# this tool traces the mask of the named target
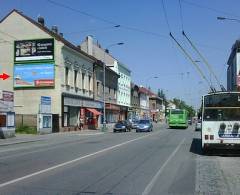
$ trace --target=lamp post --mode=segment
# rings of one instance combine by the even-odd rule
[[[219,20],[226,20],[235,21],[240,23],[240,19],[234,18],[222,17],[220,16],[216,18]]]
[[[103,114],[103,126],[102,131],[105,131],[106,129],[106,112],[105,97],[105,84],[106,86],[105,80],[106,80],[105,76],[106,62],[105,58],[106,50],[107,50],[112,47],[115,46],[121,45],[125,44],[122,42],[118,42],[120,43],[109,44],[111,45],[107,46],[105,52],[104,50],[103,67],[103,107],[104,105]]]

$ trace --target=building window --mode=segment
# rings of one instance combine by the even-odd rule
[[[156,107],[155,103],[152,103],[152,108],[155,109]]]
[[[109,93],[110,95],[111,88],[109,86]]]
[[[91,91],[91,76],[88,76],[88,90]]]
[[[85,77],[85,75],[86,74],[82,73],[82,88],[84,91],[85,87],[85,81],[84,83]]]
[[[97,95],[100,95],[100,89],[99,91],[100,84],[101,83],[97,82]]]
[[[116,89],[114,89],[114,98],[116,99],[117,94],[116,93]]]
[[[69,85],[69,68],[67,67],[65,67],[65,85]]]
[[[77,85],[77,79],[78,71],[76,70],[74,70],[74,86],[76,89]]]

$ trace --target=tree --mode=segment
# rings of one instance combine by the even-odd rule
[[[176,106],[176,108],[180,109],[184,109],[188,111],[189,115],[189,117],[191,117],[195,116],[195,109],[191,106],[186,104],[186,102],[177,98],[175,98],[174,97],[173,102]]]
[[[166,100],[166,96],[163,90],[161,89],[162,90],[158,89],[158,94],[157,92],[158,97],[162,98],[165,103]]]

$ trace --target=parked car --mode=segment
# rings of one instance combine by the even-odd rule
[[[188,119],[188,124],[191,125],[192,125],[192,120],[190,119]]]
[[[134,129],[136,129],[139,122],[139,120],[133,120],[131,124],[131,128]]]
[[[149,132],[153,130],[153,126],[150,120],[148,119],[143,119],[139,121],[136,129],[136,132]]]
[[[122,132],[131,131],[131,124],[127,121],[121,121],[117,122],[114,126],[113,132]]]
[[[195,128],[196,131],[201,131],[202,126],[200,118],[199,120],[197,120]]]

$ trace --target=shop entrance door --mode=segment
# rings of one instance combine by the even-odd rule
[[[59,132],[59,114],[52,114],[52,132],[54,133]]]

